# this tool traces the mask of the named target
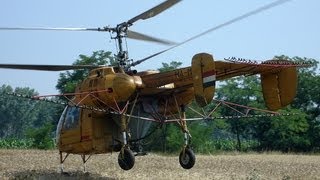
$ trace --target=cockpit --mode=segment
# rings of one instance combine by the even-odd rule
[[[59,135],[60,135],[62,130],[70,130],[75,129],[79,127],[80,115],[80,109],[79,107],[71,106],[66,106],[59,120],[59,122],[57,128],[56,134],[57,142],[59,142]]]

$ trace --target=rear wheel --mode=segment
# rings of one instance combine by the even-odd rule
[[[195,162],[195,155],[192,149],[188,148],[185,148],[185,149],[181,151],[179,158],[180,165],[185,169],[190,169],[194,166]]]
[[[118,163],[120,167],[124,170],[130,170],[134,165],[135,161],[135,157],[132,152],[131,150],[126,148],[126,149],[123,150],[123,153],[121,150],[118,156]]]

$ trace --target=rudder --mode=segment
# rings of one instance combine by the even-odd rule
[[[261,74],[261,82],[263,93],[264,98],[267,108],[271,110],[277,110],[286,106],[292,102],[296,94],[297,86],[297,80],[298,82],[296,67],[291,67],[287,68],[283,68],[277,72]]]

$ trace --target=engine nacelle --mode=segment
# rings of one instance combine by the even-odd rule
[[[265,103],[268,109],[273,110],[277,110],[286,106],[292,102],[296,94],[297,84],[297,74],[296,67],[287,67],[289,68],[285,68],[275,71],[277,72],[270,72],[261,74],[261,82]]]
[[[89,77],[82,82],[77,88],[76,93],[76,98],[74,101],[78,103],[87,105],[92,106],[103,107],[107,106],[112,107],[116,107],[118,103],[126,102],[132,97],[136,90],[136,86],[135,81],[133,77],[121,72],[115,73],[113,67],[105,67],[97,69],[91,71]],[[91,95],[85,92],[95,92],[91,94]]]

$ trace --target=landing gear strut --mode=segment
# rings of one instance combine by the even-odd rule
[[[125,116],[123,114],[121,117],[121,125],[123,140],[123,145],[120,152],[118,156],[118,163],[120,167],[124,170],[129,170],[132,168],[133,168],[135,161],[135,157],[129,147],[127,142],[127,124],[128,124]]]
[[[59,151],[60,159],[60,173],[63,173],[64,172],[64,168],[63,164],[66,159],[69,155],[69,153],[68,153],[64,156],[63,157],[63,152],[61,151]]]
[[[184,141],[185,143],[181,152],[180,153],[179,158],[179,162],[181,166],[185,169],[190,169],[194,166],[196,158],[195,159],[195,155],[193,151],[189,145],[191,140],[191,136],[188,130],[186,122],[185,107],[183,104],[181,107],[180,105],[181,111],[181,118],[180,125],[182,130],[184,134]]]

